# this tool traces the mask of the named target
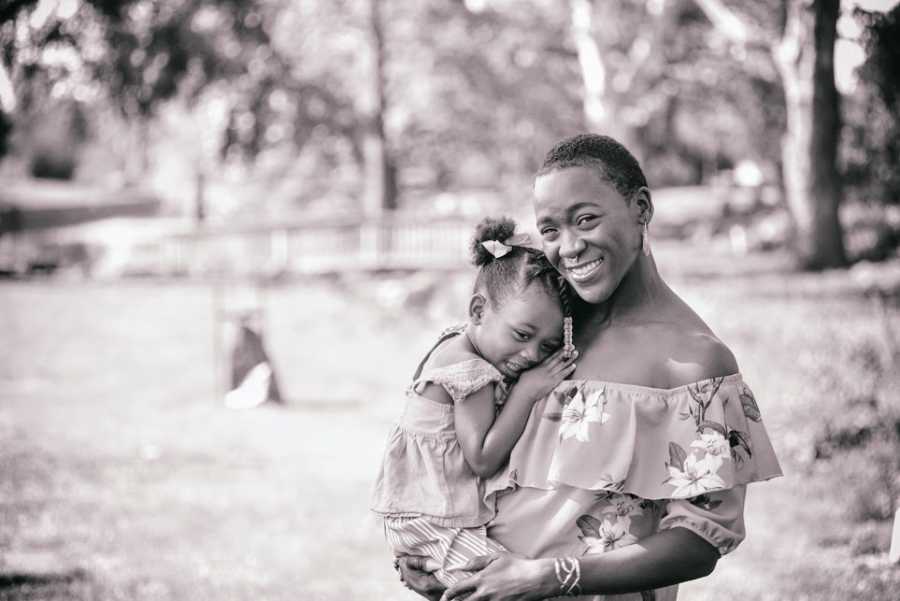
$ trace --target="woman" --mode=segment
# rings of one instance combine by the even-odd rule
[[[550,151],[534,183],[534,205],[537,223],[546,255],[582,301],[576,314],[575,343],[580,352],[576,373],[534,408],[525,431],[510,457],[508,470],[489,487],[497,502],[497,516],[488,526],[488,535],[514,553],[482,557],[469,567],[479,571],[446,590],[444,597],[483,601],[531,600],[566,595],[622,595],[622,599],[674,601],[678,583],[710,574],[720,556],[734,549],[744,537],[743,512],[745,484],[781,475],[751,391],[743,384],[733,354],[661,278],[649,248],[648,227],[654,213],[651,195],[639,164],[621,144],[606,136],[582,135],[562,141]],[[415,556],[401,561],[402,575],[410,588],[435,599],[440,588],[422,571]]]

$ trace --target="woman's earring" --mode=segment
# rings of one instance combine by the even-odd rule
[[[650,256],[651,252],[650,250],[649,237],[649,226],[646,222],[643,227],[642,238],[642,251],[645,256]]]

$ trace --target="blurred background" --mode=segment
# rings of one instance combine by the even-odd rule
[[[664,276],[732,349],[758,400],[787,477],[749,489],[746,541],[710,577],[682,586],[681,600],[895,600],[900,589],[900,570],[887,554],[900,492],[900,15],[896,0],[618,0],[329,0],[1,0],[0,5],[0,600],[45,599],[415,599],[396,579],[382,535],[366,508],[381,449],[415,365],[443,327],[462,321],[473,276],[465,245],[481,216],[507,214],[531,228],[531,179],[547,150],[562,137],[589,130],[614,135],[639,157],[654,192],[653,250]]]

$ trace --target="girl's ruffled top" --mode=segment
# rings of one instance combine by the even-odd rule
[[[495,394],[501,395],[503,375],[484,359],[473,358],[459,363],[423,371],[407,392],[407,402],[402,417],[390,434],[380,470],[375,483],[371,505],[373,511],[384,516],[402,517],[427,515],[434,524],[451,527],[471,527],[483,525],[493,517],[493,503],[485,503],[484,481],[473,473],[466,462],[454,428],[454,406],[485,386],[495,384]],[[436,402],[420,395],[428,383],[440,384],[453,400],[453,405]]]
[[[524,487],[549,490],[563,485],[586,490],[626,494],[646,500],[687,499],[782,475],[755,398],[739,373],[669,389],[661,389],[599,381],[567,380],[560,384],[543,403],[538,404],[511,456],[508,468],[487,483],[486,498],[507,488]]]

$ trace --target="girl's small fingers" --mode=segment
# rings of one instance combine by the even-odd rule
[[[564,376],[572,373],[577,365],[573,361],[568,363],[560,364],[556,366],[552,372],[554,376]]]
[[[573,355],[567,356],[562,348],[552,355],[552,364],[557,365],[564,364],[574,359]]]
[[[542,363],[549,366],[561,360],[563,355],[563,349],[561,348],[556,351],[550,355],[545,358]]]

